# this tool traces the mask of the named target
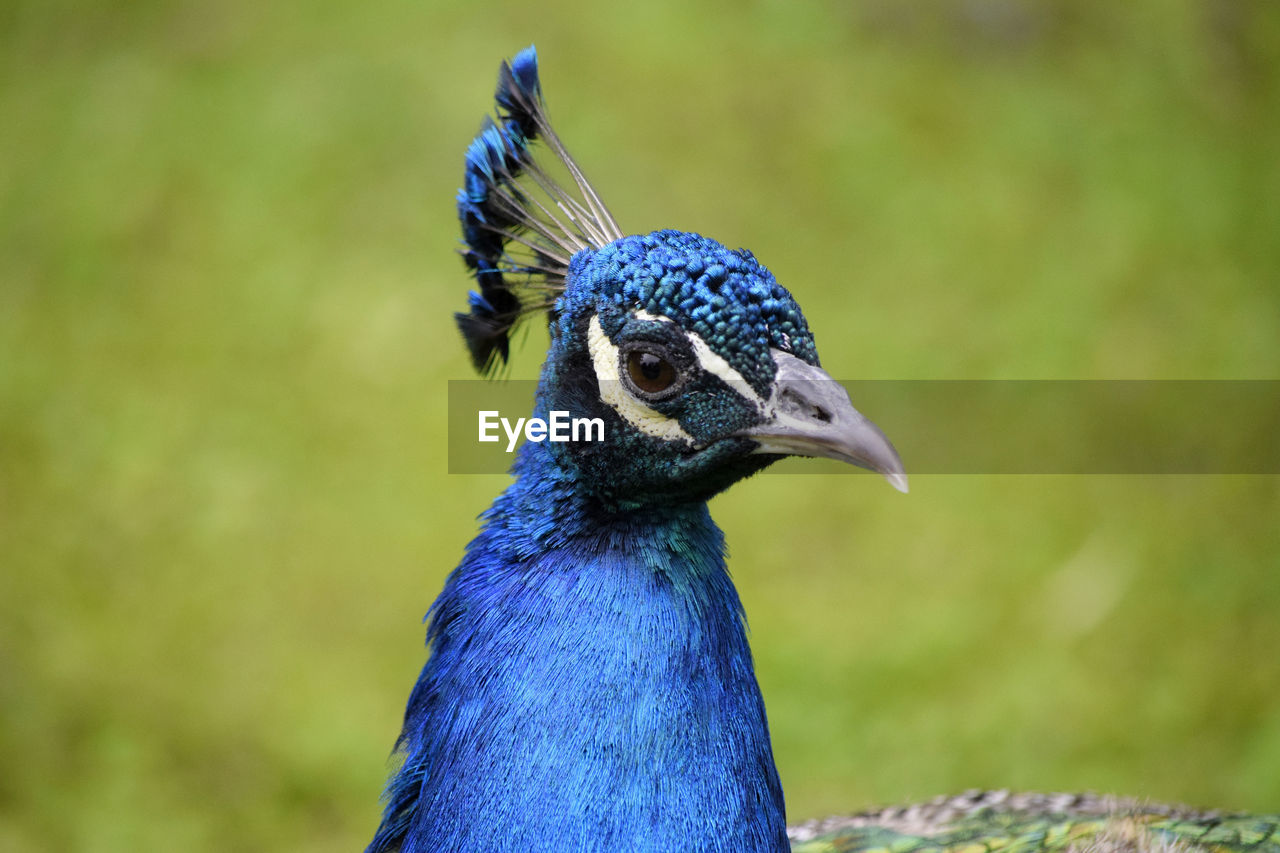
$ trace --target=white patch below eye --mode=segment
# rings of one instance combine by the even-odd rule
[[[604,333],[597,317],[592,316],[589,323],[588,342],[602,400],[607,403],[625,420],[643,433],[665,440],[679,440],[691,445],[695,443],[693,437],[687,433],[676,419],[668,417],[646,405],[631,395],[622,383],[619,373],[619,350]],[[643,319],[659,319],[646,315]]]

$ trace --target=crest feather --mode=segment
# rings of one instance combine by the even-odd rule
[[[500,66],[496,96],[498,123],[487,117],[466,152],[464,185],[457,195],[457,208],[466,247],[462,254],[480,289],[470,294],[468,311],[454,315],[477,370],[488,375],[508,360],[510,331],[524,316],[551,308],[562,289],[570,258],[580,250],[605,245],[623,236],[617,224],[549,124],[542,97],[535,49],[531,46]],[[532,142],[540,138],[571,177],[573,191],[567,190],[534,160]]]

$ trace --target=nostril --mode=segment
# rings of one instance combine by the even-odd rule
[[[793,389],[784,389],[778,398],[778,408],[793,417],[825,423],[830,423],[834,420],[831,411],[810,401]]]

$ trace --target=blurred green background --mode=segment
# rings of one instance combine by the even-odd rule
[[[1267,0],[674,2],[636,4],[431,2],[7,2],[0,11],[0,850],[356,850],[371,836],[402,706],[423,659],[421,617],[504,477],[445,475],[446,380],[471,376],[451,319],[467,291],[452,206],[466,145],[489,106],[497,62],[536,41],[553,118],[627,230],[680,227],[751,248],[801,300],[831,372],[846,379],[1278,378],[1280,369],[1280,5]],[[1240,809],[1280,810],[1280,481],[1274,477],[922,476],[905,498],[872,477],[760,476],[715,501],[746,607],[792,819],[978,787],[1090,790]],[[512,375],[534,376],[546,338],[530,333]]]

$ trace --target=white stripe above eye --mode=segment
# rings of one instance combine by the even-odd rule
[[[677,440],[693,445],[695,439],[685,431],[677,420],[662,414],[634,398],[624,387],[619,374],[619,350],[605,334],[597,317],[591,316],[588,330],[588,343],[602,399],[607,403],[625,420],[643,433],[665,440]],[[659,319],[647,315],[644,319]]]
[[[764,410],[766,404],[743,377],[718,354],[713,351],[701,337],[693,333],[686,333],[692,345],[696,358],[703,369],[721,379],[744,398],[754,403],[760,411]]]
[[[711,349],[709,345],[697,334],[682,329],[681,333],[690,341],[701,369],[718,377],[746,399],[756,404],[762,412],[767,404],[741,375],[722,357]],[[661,322],[674,322],[667,318],[656,316],[642,310],[635,312],[636,319]]]

